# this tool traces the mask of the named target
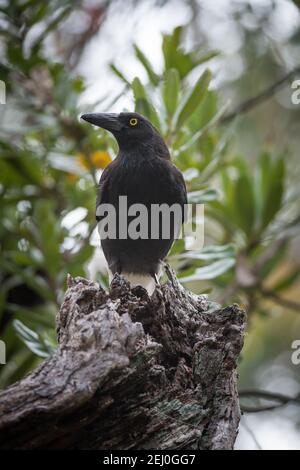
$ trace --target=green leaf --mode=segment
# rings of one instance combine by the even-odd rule
[[[221,170],[220,175],[222,183],[222,187],[223,191],[228,203],[231,205],[233,201],[234,197],[234,186],[230,177],[228,171]]]
[[[229,245],[215,246],[208,246],[204,248],[200,251],[188,251],[178,256],[179,259],[191,259],[207,261],[218,260],[226,258],[234,258],[236,253],[234,245],[228,244]]]
[[[25,325],[19,320],[13,320],[13,326],[18,336],[21,340],[28,348],[31,351],[38,356],[45,358],[50,356],[54,351],[54,350],[51,344],[45,340],[38,334],[29,328]]]
[[[144,99],[142,100],[148,101],[147,93],[142,83],[138,77],[135,77],[131,85],[133,92],[135,100]]]
[[[216,50],[212,50],[202,54],[198,57],[195,57],[195,65],[199,66],[200,65],[206,62],[207,62],[213,58],[217,57],[220,53]],[[196,54],[197,56],[197,53]]]
[[[185,241],[182,239],[177,239],[173,244],[171,249],[168,255],[168,257],[177,257],[175,256],[181,253],[185,250]]]
[[[145,88],[137,76],[132,83],[132,88],[134,96],[136,107],[136,112],[137,112],[147,117],[157,129],[160,129],[160,122],[159,118],[155,109],[148,98]]]
[[[277,282],[272,288],[272,291],[276,292],[280,292],[290,288],[299,278],[300,276],[300,268],[296,268],[286,276],[278,281]]]
[[[28,327],[36,328],[36,327],[49,329],[54,330],[56,311],[55,304],[50,302],[37,306],[28,308],[12,303],[6,303],[6,307],[7,311],[14,315],[15,318],[21,321],[26,320]]]
[[[36,273],[33,269],[25,269],[16,265],[16,264],[9,262],[8,260],[2,259],[1,261],[2,269],[4,269],[8,272],[12,274],[17,274],[21,280],[31,288],[45,299],[51,301],[56,301],[56,294],[53,290],[49,289],[49,286],[44,278]]]
[[[184,101],[178,112],[178,116],[176,122],[176,129],[180,128],[186,121],[195,111],[201,102],[205,95],[212,77],[210,70],[205,70],[205,71],[198,80],[191,92],[188,95]]]
[[[228,271],[234,266],[236,262],[234,258],[226,258],[226,259],[218,261],[207,266],[196,269],[194,274],[189,276],[180,278],[180,282],[186,283],[195,281],[215,279],[216,278]]]
[[[177,52],[180,42],[182,36],[183,28],[182,26],[177,26],[179,27],[176,27],[171,35],[164,35],[163,38],[163,42],[162,47],[165,63],[166,70],[167,69],[174,67]]]
[[[195,168],[187,168],[183,173],[184,179],[186,182],[190,182],[194,180],[194,179],[199,177],[199,170]]]
[[[55,279],[60,269],[60,265],[62,260],[60,251],[60,247],[63,240],[63,232],[60,226],[60,221],[55,217],[53,201],[41,200],[35,205],[34,219],[35,225],[32,227],[35,240],[34,241],[39,245],[44,257],[45,268],[52,279]]]
[[[188,193],[188,203],[195,203],[202,204],[207,202],[214,201],[219,199],[219,194],[216,190],[212,189],[207,189],[209,190],[202,190],[191,192]]]
[[[213,125],[213,123],[221,117],[221,113],[224,114],[224,106],[219,109],[218,108],[217,93],[213,90],[207,90],[202,100],[200,105],[198,106],[197,113],[193,113],[190,124],[190,129],[195,133],[201,129],[204,131]]]
[[[80,176],[86,175],[86,171],[72,155],[66,155],[55,152],[52,152],[48,154],[47,160],[49,164],[52,168],[72,174]]]
[[[68,271],[64,274],[67,274],[67,272],[73,276],[85,276],[85,267],[86,263],[92,256],[95,250],[95,247],[91,245],[87,244],[87,245],[81,248],[78,252],[74,253],[73,252],[68,261],[68,265],[66,267],[66,271]]]
[[[215,101],[213,97],[214,93],[209,91],[206,94],[206,96],[198,108],[196,113],[193,114],[192,118],[189,122],[190,128],[195,130],[191,134],[187,135],[187,140],[181,145],[176,150],[175,154],[179,155],[181,152],[185,152],[194,145],[202,139],[201,145],[201,150],[206,153],[210,152],[206,150],[211,147],[212,151],[215,149],[215,142],[207,132],[211,129],[216,125],[220,118],[224,113],[227,108],[227,103],[219,109],[219,111],[212,115],[211,119],[207,121],[207,117],[208,119],[212,113],[212,108],[209,112],[206,107],[208,101]],[[214,161],[209,162],[215,166],[218,165],[218,158],[215,158]],[[209,144],[208,148],[205,143]],[[204,165],[207,165],[204,160]],[[209,100],[206,98],[210,97]]]
[[[182,46],[182,37],[184,29],[181,25],[180,27],[175,28],[171,35],[163,35],[163,43],[162,47],[165,65],[166,70],[173,68],[177,69],[181,79],[185,78],[188,74],[198,66],[216,56],[219,52],[213,51],[203,53],[201,50],[194,50],[186,52]]]
[[[240,176],[235,185],[234,198],[233,204],[234,214],[237,224],[249,238],[255,229],[255,212],[254,195],[253,186],[248,176]]]
[[[157,86],[159,82],[159,77],[155,72],[151,64],[147,58],[141,50],[137,45],[134,45],[134,48],[136,56],[141,63],[144,67],[148,75],[150,82],[155,86]]]
[[[24,377],[24,375],[37,366],[38,358],[30,351],[22,345],[21,348],[16,345],[10,357],[5,365],[1,367],[0,372],[0,389],[4,388],[9,385]]]
[[[287,255],[288,243],[287,241],[285,244],[278,249],[271,259],[264,263],[260,270],[260,277],[261,279],[265,279],[278,269],[281,264]]]
[[[120,70],[118,67],[113,64],[110,64],[110,68],[115,75],[128,86],[130,87],[131,85],[130,83],[124,75]]]
[[[163,96],[164,102],[168,118],[172,118],[177,108],[179,98],[180,88],[180,79],[178,71],[175,69],[170,69],[166,71],[165,79],[163,85]]]
[[[269,175],[269,183],[265,192],[265,197],[263,202],[262,215],[262,229],[266,228],[273,219],[282,206],[283,195],[284,191],[285,167],[284,159],[280,159],[276,161]]]
[[[14,167],[8,159],[4,158],[0,158],[0,163],[1,181],[4,185],[9,186],[21,186],[26,183],[26,178],[15,168]]]

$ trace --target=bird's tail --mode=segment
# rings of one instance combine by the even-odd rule
[[[140,286],[141,286],[146,289],[150,297],[152,295],[156,287],[154,278],[151,275],[145,274],[132,273],[122,272],[122,274],[126,280],[130,282],[131,287]],[[111,272],[109,272],[109,279],[111,283],[111,279],[112,281],[113,276]]]

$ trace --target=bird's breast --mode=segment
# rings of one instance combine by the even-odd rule
[[[165,161],[158,158],[154,159],[147,159],[143,157],[139,159],[125,160],[120,163],[115,170],[115,174],[111,180],[111,195],[115,203],[120,195],[127,196],[129,204],[140,203],[147,205],[153,203],[167,203],[171,204],[176,202],[176,189],[172,180],[172,175]]]

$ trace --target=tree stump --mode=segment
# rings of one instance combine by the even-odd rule
[[[240,417],[236,370],[237,360],[242,347],[245,325],[245,313],[236,305],[223,308],[189,292],[180,285],[174,274],[170,270],[168,283],[156,289],[152,297],[141,287],[131,288],[122,276],[115,275],[108,294],[94,282],[81,278],[68,278],[68,288],[57,319],[58,349],[53,355],[22,380],[0,393],[0,449],[30,449],[47,448],[125,450],[153,449],[158,450],[232,449],[237,435]]]

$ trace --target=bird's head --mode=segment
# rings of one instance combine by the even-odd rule
[[[117,140],[120,150],[131,150],[138,148],[142,145],[153,144],[159,143],[164,146],[163,141],[158,131],[153,126],[148,119],[137,113],[124,112],[119,114],[111,113],[92,113],[84,114],[80,117],[86,121],[101,128],[105,129],[111,132]]]

